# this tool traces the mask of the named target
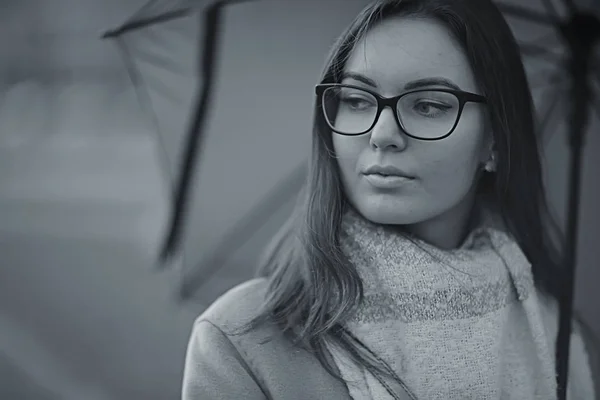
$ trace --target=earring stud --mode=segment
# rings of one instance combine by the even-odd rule
[[[486,163],[484,169],[488,172],[495,172],[496,168],[495,161],[495,157],[493,153],[492,154],[489,161]]]

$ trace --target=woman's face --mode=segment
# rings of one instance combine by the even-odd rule
[[[351,204],[366,218],[376,223],[410,225],[425,235],[436,226],[460,226],[471,208],[477,172],[490,155],[491,132],[486,132],[484,106],[478,103],[467,102],[459,122],[452,134],[445,139],[434,141],[422,141],[405,135],[396,122],[392,109],[385,107],[372,131],[360,136],[346,136],[333,133],[333,143],[346,195]],[[471,68],[460,46],[441,23],[428,19],[391,18],[375,26],[356,46],[344,68],[346,78],[341,82],[370,89],[386,97],[402,94],[405,86],[422,79],[441,78],[451,82],[463,91],[479,93]],[[376,177],[365,175],[364,170],[374,165],[396,167],[414,178],[400,182],[379,182]],[[442,83],[422,87],[426,89],[448,89]]]

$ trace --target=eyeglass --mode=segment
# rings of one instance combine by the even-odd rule
[[[486,98],[477,94],[451,89],[423,89],[413,90],[394,97],[384,97],[375,92],[362,87],[352,85],[333,83],[315,85],[315,90],[322,107],[323,115],[330,128],[338,134],[351,136],[364,134],[372,130],[377,122],[382,111],[387,106],[395,110],[395,120],[407,136],[422,140],[439,140],[447,137],[456,129],[466,102],[487,103]]]

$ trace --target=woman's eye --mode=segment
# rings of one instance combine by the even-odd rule
[[[351,109],[360,110],[362,110],[372,106],[372,102],[363,98],[352,97],[348,98],[341,99],[343,104]]]
[[[431,102],[419,102],[414,105],[414,110],[418,113],[428,117],[435,117],[445,113],[448,110],[452,108],[452,106]]]

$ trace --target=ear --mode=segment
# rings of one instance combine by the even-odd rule
[[[495,147],[496,149],[494,137],[491,131],[488,130],[486,135],[484,144],[482,147],[482,151],[480,157],[480,164],[485,165],[491,158],[495,152]],[[497,153],[494,157],[497,158]]]
[[[490,144],[488,148],[488,158],[492,158],[497,159],[498,153],[496,149],[495,141],[492,139]]]
[[[494,139],[493,140],[493,136],[490,132],[487,138],[487,142],[482,153],[480,163],[481,169],[488,172],[496,172],[497,161],[498,157]]]
[[[488,154],[488,158],[485,163],[484,165],[484,169],[488,172],[495,172],[497,168],[498,153],[495,147],[495,143],[493,141],[489,147]]]

